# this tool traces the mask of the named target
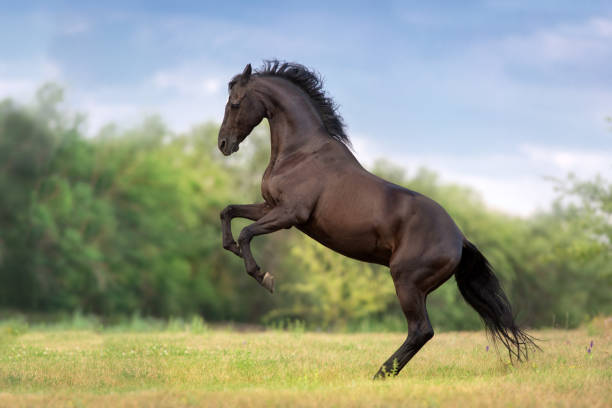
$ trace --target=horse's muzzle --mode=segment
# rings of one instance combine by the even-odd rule
[[[226,139],[221,139],[219,140],[219,144],[218,146],[220,151],[226,156],[228,156],[239,150],[239,144],[237,141],[233,142],[231,142]]]

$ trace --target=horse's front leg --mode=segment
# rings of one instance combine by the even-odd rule
[[[238,256],[241,256],[240,249],[233,237],[231,229],[231,220],[234,218],[244,218],[257,221],[270,211],[271,207],[269,207],[267,203],[256,203],[258,204],[234,205],[229,205],[222,210],[220,214],[222,225],[223,248],[232,252]]]
[[[275,207],[264,216],[256,222],[244,228],[241,232],[238,239],[238,243],[242,256],[244,260],[247,273],[257,280],[260,284],[273,293],[274,289],[274,279],[273,275],[267,272],[263,273],[253,257],[250,247],[250,241],[254,236],[266,234],[282,229],[290,228],[299,223],[301,219],[296,212],[280,207]]]

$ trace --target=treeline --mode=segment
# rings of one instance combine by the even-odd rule
[[[137,314],[160,317],[201,315],[205,320],[278,324],[285,321],[303,321],[309,328],[388,329],[405,329],[391,280],[385,268],[353,261],[332,252],[293,229],[254,239],[254,254],[264,269],[275,272],[278,292],[272,297],[245,273],[241,260],[222,249],[219,212],[226,204],[260,202],[259,183],[269,155],[267,127],[259,127],[235,157],[223,158],[216,148],[217,124],[206,124],[179,135],[167,129],[160,118],[151,118],[129,131],[109,125],[92,138],[83,134],[81,116],[72,116],[61,110],[62,90],[50,84],[40,89],[32,106],[22,106],[7,99],[0,103],[0,307],[4,310],[53,313],[77,311],[105,316]],[[373,169],[377,174],[430,196],[446,208],[466,234],[485,253],[496,270],[519,315],[519,320],[531,326],[574,326],[597,314],[612,314],[612,186],[600,179],[585,183],[571,178],[559,184],[561,197],[572,196],[572,200],[559,200],[551,211],[523,219],[487,209],[477,193],[469,188],[441,183],[434,172],[421,169],[410,175],[391,163],[379,161]],[[431,319],[435,327],[449,329],[472,329],[481,327],[476,314],[464,303],[452,278],[428,298]],[[234,220],[235,235],[246,221]]]

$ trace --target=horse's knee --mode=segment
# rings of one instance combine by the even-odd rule
[[[419,326],[412,328],[409,332],[407,342],[409,343],[418,345],[418,348],[422,346],[434,337],[434,333],[433,328],[429,325],[425,326]]]
[[[420,331],[419,335],[419,340],[423,343],[425,343],[430,340],[434,337],[434,330],[433,330],[430,325],[429,327],[425,329]]]
[[[229,218],[231,215],[232,210],[233,212],[233,206],[231,205],[227,205],[220,213],[220,219],[224,220],[225,219]]]
[[[252,234],[248,227],[244,227],[240,233],[237,241],[240,246],[247,245],[249,244],[251,239],[252,239]]]

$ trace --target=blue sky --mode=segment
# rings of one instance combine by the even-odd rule
[[[439,172],[444,180],[468,184],[479,190],[491,207],[525,215],[547,206],[555,195],[547,176],[562,177],[570,171],[587,178],[597,173],[612,178],[612,124],[604,119],[612,113],[612,2],[542,1],[538,2],[509,0],[471,2],[332,2],[155,2],[1,2],[0,27],[0,97],[10,96],[26,102],[42,82],[52,80],[66,86],[68,108],[88,114],[88,131],[93,133],[109,120],[130,125],[147,114],[158,113],[178,132],[207,120],[221,120],[225,101],[227,80],[250,62],[257,66],[264,59],[273,57],[299,62],[318,70],[326,80],[326,88],[339,104],[360,159],[368,164],[378,157],[387,157],[411,172],[424,165]]]

